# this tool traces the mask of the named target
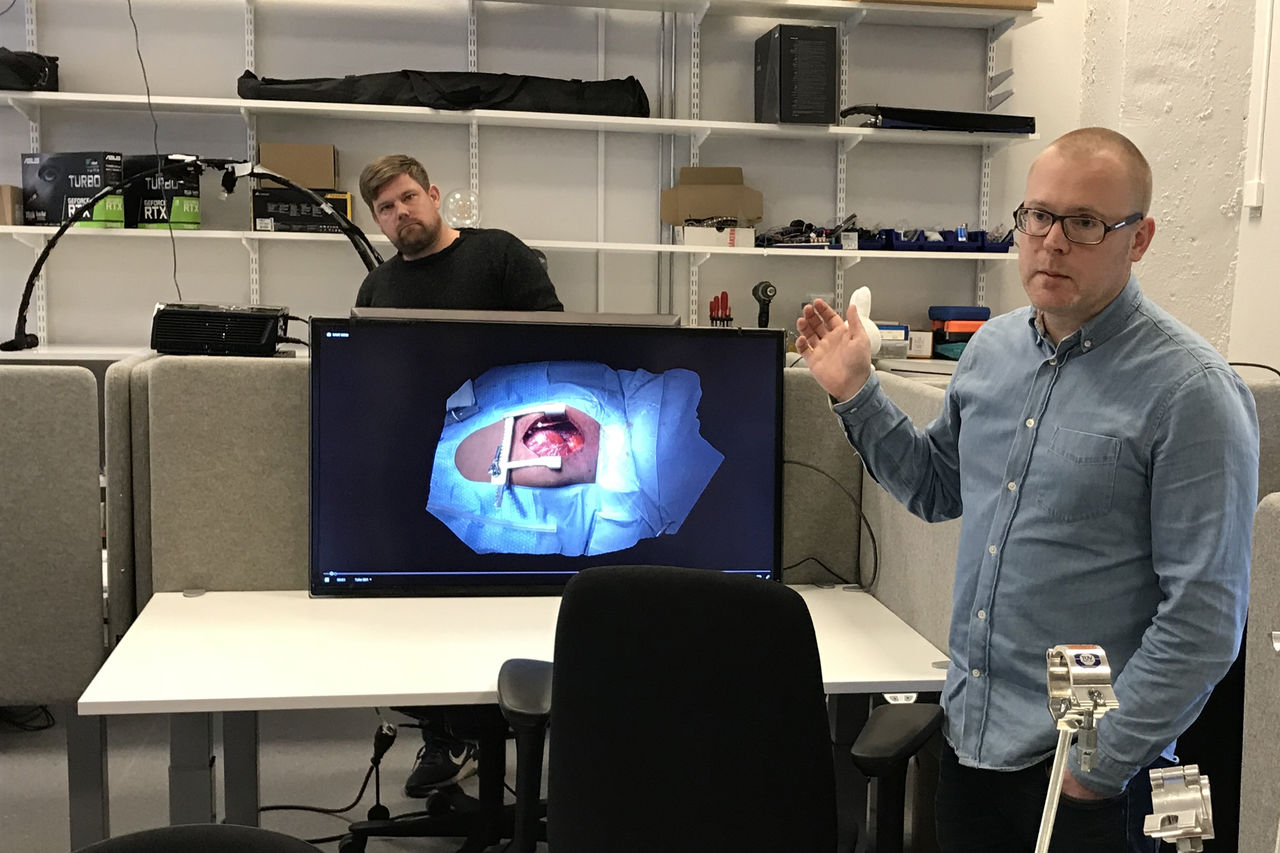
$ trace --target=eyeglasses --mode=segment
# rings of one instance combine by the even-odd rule
[[[1012,213],[1016,229],[1033,237],[1042,237],[1047,235],[1055,223],[1061,222],[1063,233],[1067,240],[1073,243],[1085,245],[1095,245],[1102,242],[1109,232],[1137,223],[1143,219],[1144,214],[1140,212],[1133,213],[1115,224],[1108,224],[1096,217],[1085,215],[1057,215],[1041,209],[1020,206]]]

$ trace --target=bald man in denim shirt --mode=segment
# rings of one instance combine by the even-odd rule
[[[941,850],[1025,853],[1034,847],[1057,733],[1047,707],[1045,649],[1064,643],[1098,644],[1107,651],[1120,707],[1099,720],[1096,766],[1083,772],[1075,745],[1069,756],[1051,851],[1157,851],[1157,842],[1142,835],[1143,817],[1151,811],[1148,768],[1173,764],[1175,740],[1194,720],[1238,653],[1247,610],[1252,519],[1257,500],[1258,432],[1253,396],[1210,344],[1144,297],[1131,269],[1152,244],[1151,170],[1138,148],[1117,132],[1091,127],[1062,136],[1030,168],[1024,200],[1016,212],[1020,276],[1031,306],[989,320],[970,341],[956,367],[939,418],[921,431],[886,396],[871,368],[869,343],[852,305],[844,319],[819,299],[797,321],[799,351],[833,400],[847,435],[878,482],[913,513],[932,522],[963,516],[949,643],[951,660],[944,695],[946,741],[939,780],[937,819]]]

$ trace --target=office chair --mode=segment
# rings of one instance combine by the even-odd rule
[[[358,821],[349,825],[348,832],[339,842],[338,853],[362,853],[371,837],[444,837],[465,839],[458,853],[479,853],[502,839],[511,837],[515,813],[514,808],[504,806],[505,749],[509,726],[496,705],[442,706],[449,714],[454,732],[459,736],[479,741],[478,797],[468,796],[457,783],[442,787],[428,797],[423,811],[386,819]]]
[[[192,851],[196,853],[319,853],[317,848],[296,838],[262,828],[225,824],[193,824],[150,829],[104,840],[79,849],[75,853],[172,853],[176,851]]]
[[[741,851],[835,851],[837,838],[835,776],[817,644],[806,604],[796,592],[780,584],[716,572],[662,567],[628,566],[588,569],[573,578],[565,588],[556,629],[554,671],[544,662],[507,661],[499,676],[499,703],[516,733],[518,757],[514,851],[532,851],[540,832],[536,810],[546,709],[554,706],[554,736],[550,740],[546,832],[551,853]]]
[[[854,765],[876,786],[875,830],[872,850],[876,853],[902,853],[904,846],[904,831],[907,772],[911,757],[920,751],[942,728],[943,712],[939,704],[922,702],[907,704],[886,704],[875,707],[851,748]],[[925,849],[921,843],[915,843],[915,849]]]

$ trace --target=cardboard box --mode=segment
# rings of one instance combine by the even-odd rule
[[[341,233],[338,223],[308,196],[292,188],[270,187],[254,189],[252,204],[252,230],[261,231],[315,233]],[[319,192],[318,194],[337,210],[350,218],[352,194],[342,192]]]
[[[22,155],[23,220],[25,225],[57,225],[65,221],[103,188],[120,183],[122,179],[122,155],[116,152],[30,153]],[[104,228],[120,228],[124,226],[124,207],[122,194],[110,194],[97,203],[89,219],[76,222],[77,227]]]
[[[909,0],[914,5],[928,5],[958,7],[991,8],[1015,10],[1035,10],[1038,0]],[[862,2],[893,3],[901,3],[903,0],[862,0]]]
[[[931,330],[911,330],[909,335],[907,357],[929,359],[932,355],[933,335]]]
[[[0,185],[0,225],[23,225],[22,204],[22,192],[20,188],[12,185]]]
[[[681,167],[678,186],[662,191],[660,203],[661,221],[676,226],[683,226],[690,220],[696,221],[716,218],[735,221],[738,226],[752,226],[763,218],[763,198],[760,192],[744,185],[741,167],[700,167]]]
[[[197,230],[201,225],[200,204],[200,169],[193,163],[185,168],[175,168],[162,175],[151,175],[126,188],[124,193],[125,227],[146,229],[171,228],[182,230]],[[157,156],[152,154],[125,155],[123,159],[123,172],[125,179],[156,168]],[[163,165],[168,166],[176,161],[163,160]]]
[[[742,247],[753,247],[755,238],[755,228],[748,228],[728,227],[724,228],[689,226],[685,226],[677,230],[677,242],[688,245]]]
[[[838,90],[839,46],[837,28],[833,26],[778,25],[755,41],[754,92],[756,122],[779,123],[835,124],[839,121]]]
[[[339,180],[337,151],[334,146],[326,144],[263,143],[259,144],[259,164],[286,177],[302,187],[319,190],[337,190]],[[279,187],[279,182],[263,179],[262,186]]]

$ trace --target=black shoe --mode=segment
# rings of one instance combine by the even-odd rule
[[[408,798],[426,798],[433,789],[458,782],[475,774],[478,770],[477,746],[472,742],[457,738],[432,736],[424,742],[418,752],[415,765],[405,783],[404,792]]]

